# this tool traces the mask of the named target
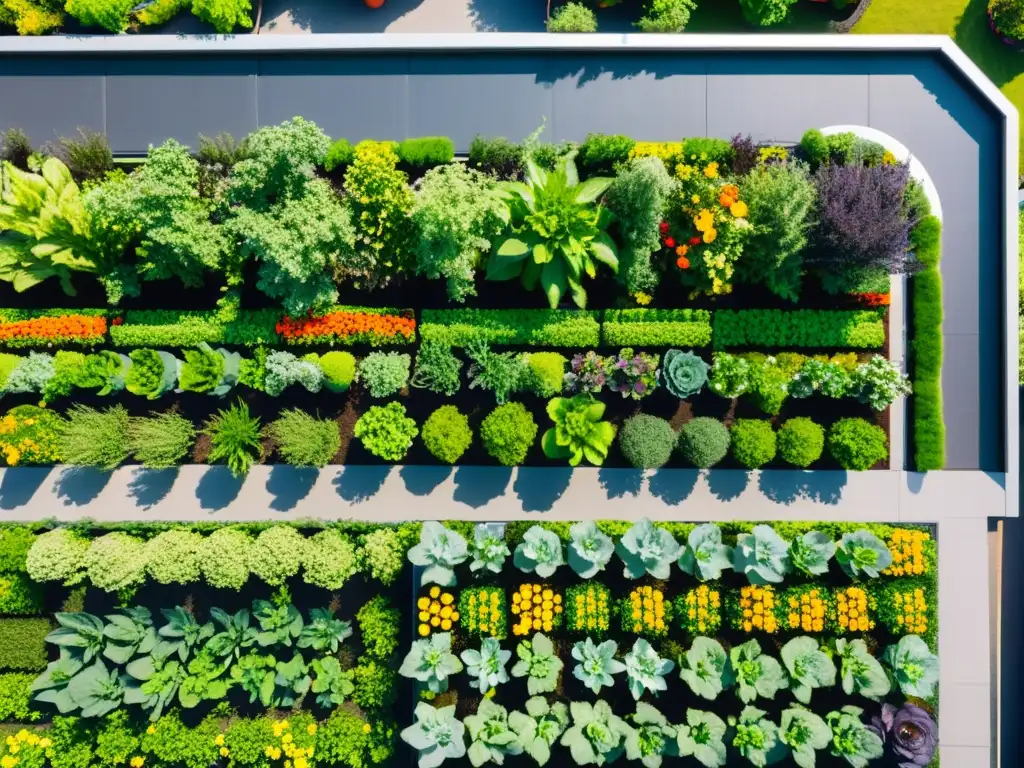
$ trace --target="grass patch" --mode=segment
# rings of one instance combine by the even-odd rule
[[[915,467],[919,472],[943,468],[945,460],[945,435],[942,411],[941,374],[942,360],[942,282],[938,267],[941,239],[941,223],[934,217],[927,217],[918,224],[911,234],[912,243],[919,259],[925,268],[911,279],[913,338],[911,346],[911,373],[914,395],[912,404],[913,418],[913,441],[915,452]]]

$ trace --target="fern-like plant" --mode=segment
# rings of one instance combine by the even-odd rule
[[[128,431],[128,447],[136,460],[140,461],[145,468],[158,469],[173,467],[187,455],[195,437],[195,429],[191,421],[174,412],[153,413],[148,417],[137,417],[129,420]]]
[[[234,476],[245,476],[254,463],[261,457],[261,446],[260,442],[261,428],[260,419],[251,415],[248,406],[240,400],[228,410],[220,410],[204,424],[203,433],[210,439],[211,447],[208,459],[210,463],[224,461]]]

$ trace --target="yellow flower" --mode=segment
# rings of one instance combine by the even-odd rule
[[[292,742],[293,738],[291,734],[284,734],[281,738],[283,744],[288,744]]]
[[[7,755],[0,759],[0,768],[13,768],[19,763],[19,759],[10,755]]]
[[[215,737],[214,742],[216,746],[223,746],[225,743],[225,738],[223,734],[220,734]]]
[[[435,598],[439,597],[440,593],[440,589],[437,585],[430,587],[429,594],[430,598]]]
[[[418,628],[418,634],[422,637],[427,637],[430,633],[430,627],[426,624],[420,624]]]
[[[220,756],[225,757],[229,756],[229,750],[225,747],[221,747],[219,751]]]
[[[141,768],[144,764],[144,756],[135,756],[131,758],[130,763],[131,768]]]
[[[371,729],[371,725],[368,723],[364,723],[363,727],[362,729],[364,733],[370,733]]]
[[[746,217],[748,213],[748,208],[745,202],[741,201],[737,201],[731,205],[729,210],[733,217],[738,218]]]
[[[691,203],[696,204],[700,203],[701,199],[699,195],[695,194],[691,197]]]
[[[710,162],[704,169],[704,175],[708,178],[715,178],[719,175],[718,170],[719,167],[717,162]]]
[[[310,735],[315,735],[317,731],[317,725],[314,723],[312,723],[307,726],[306,732]]]
[[[48,738],[44,737],[39,742],[39,747],[44,749],[49,747],[52,745],[52,741]]]

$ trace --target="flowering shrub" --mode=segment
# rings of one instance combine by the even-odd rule
[[[921,530],[904,529],[896,528],[886,542],[893,557],[892,565],[882,571],[883,575],[898,576],[918,576],[931,573],[934,563],[935,545],[929,533]]]
[[[620,599],[617,605],[623,631],[655,637],[662,637],[666,635],[672,614],[672,602],[665,599],[663,591],[659,588],[646,585],[632,590],[627,598]]]
[[[745,586],[741,588],[738,597],[734,594],[727,596],[726,607],[729,624],[735,629],[749,634],[755,631],[762,631],[768,634],[775,634],[780,628],[776,613],[778,603],[774,588],[769,585],[763,586]]]
[[[518,617],[513,627],[513,635],[524,636],[534,631],[549,632],[563,625],[563,603],[562,596],[556,593],[547,585],[532,583],[524,583],[512,595],[511,613]]]
[[[659,356],[643,353],[636,353],[630,348],[623,348],[618,354],[606,360],[608,367],[607,381],[610,391],[620,393],[623,398],[641,399],[652,393],[657,386],[657,377]]]
[[[610,605],[611,595],[609,589],[600,583],[590,582],[569,587],[565,592],[566,621],[567,631],[591,634],[595,632],[606,632],[610,625]]]
[[[838,631],[841,634],[856,632],[866,632],[875,628],[875,621],[872,615],[877,607],[877,602],[874,596],[870,594],[860,587],[851,586],[845,589],[836,590],[835,597]]]
[[[822,633],[833,628],[836,618],[835,606],[833,597],[826,589],[811,585],[788,588],[780,595],[779,606],[779,617],[785,630],[807,633]]]
[[[75,345],[90,345],[103,341],[107,331],[107,319],[101,315],[87,315],[70,313],[51,316],[0,322],[0,346],[14,347]]]
[[[679,618],[679,622],[684,632],[691,636],[714,635],[720,628],[722,620],[720,591],[716,588],[703,584],[696,588],[689,590],[676,601],[676,613]]]
[[[464,617],[462,624],[467,633],[484,638],[491,637],[502,639],[507,636],[507,603],[504,591],[495,587],[475,587],[463,590],[459,599],[458,610],[455,615]]]
[[[459,621],[460,615],[454,604],[455,598],[451,592],[441,590],[437,585],[430,587],[427,595],[419,597],[417,601],[418,634],[421,638],[429,636],[433,630],[448,632]]]
[[[43,465],[54,464],[61,460],[61,437],[65,424],[64,420],[54,412],[33,405],[22,405],[10,409],[0,421],[0,450],[8,466],[23,465]]]
[[[341,309],[320,315],[297,318],[284,317],[274,328],[287,344],[298,345],[329,344],[369,344],[374,347],[384,344],[409,343],[415,338],[416,322],[412,310],[374,312],[355,309]]]
[[[930,605],[923,589],[919,587],[901,587],[898,581],[877,589],[874,593],[877,604],[877,618],[894,635],[914,634],[925,635],[932,626],[931,613],[935,605]]]
[[[564,375],[564,387],[567,394],[599,393],[608,381],[610,373],[611,360],[598,354],[594,351],[589,351],[584,354],[575,354],[570,362],[570,371]]]

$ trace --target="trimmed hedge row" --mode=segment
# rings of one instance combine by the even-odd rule
[[[924,269],[911,278],[913,338],[910,345],[911,378],[915,395],[912,402],[913,418],[914,464],[918,472],[943,468],[945,461],[945,433],[942,408],[941,371],[943,354],[942,347],[942,282],[939,266],[941,251],[941,222],[933,215],[921,220],[911,232],[911,243]]]
[[[568,347],[598,346],[600,338],[600,312],[584,310],[504,310],[456,309],[452,310],[423,310],[421,314],[420,334],[423,341],[436,341],[449,346],[464,347],[474,342],[483,341],[493,344]]]
[[[744,347],[860,348],[864,349],[881,348],[886,341],[882,310],[786,310],[750,309],[746,310],[719,310],[714,313],[713,344],[715,348]]]
[[[710,345],[712,336],[711,312],[704,310],[678,309],[625,309],[605,311],[601,331],[601,340],[604,345],[631,347],[644,345],[657,346],[675,346],[693,347]]]

